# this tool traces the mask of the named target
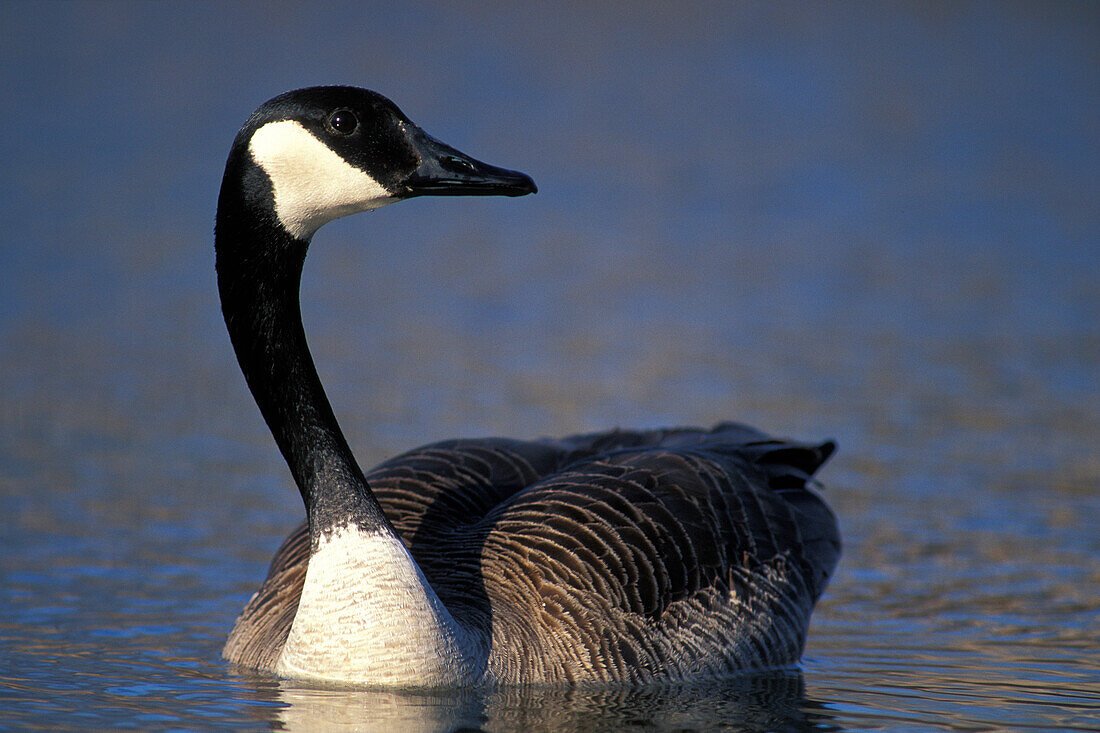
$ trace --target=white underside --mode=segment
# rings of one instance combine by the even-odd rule
[[[273,186],[276,215],[286,230],[297,239],[308,240],[320,226],[337,218],[383,206],[396,200],[384,186],[362,170],[350,164],[296,121],[284,120],[263,125],[253,135],[249,144],[250,155],[269,177]]]
[[[301,600],[287,641],[275,669],[281,676],[389,686],[455,686],[474,682],[484,659],[444,606],[403,544],[393,535],[365,532],[355,527],[345,527],[322,539],[316,552],[310,557]]]

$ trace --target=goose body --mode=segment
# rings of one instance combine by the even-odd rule
[[[239,131],[228,159],[218,206],[216,237],[218,279],[225,319],[242,371],[304,498],[307,518],[280,547],[263,584],[238,618],[223,652],[230,662],[283,676],[389,686],[440,686],[681,680],[795,663],[801,655],[811,612],[840,556],[836,517],[808,484],[834,446],[791,443],[730,422],[710,429],[622,431],[531,441],[496,438],[439,442],[395,457],[363,474],[335,420],[306,346],[297,297],[309,238],[328,220],[419,195],[523,195],[537,190],[528,176],[479,162],[425,134],[385,97],[352,87],[316,87],[283,94],[260,107]]]

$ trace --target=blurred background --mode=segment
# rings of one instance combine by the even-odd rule
[[[221,321],[213,271],[212,224],[224,159],[237,128],[257,105],[285,89],[332,82],[367,86],[388,96],[429,133],[485,161],[530,173],[541,191],[524,199],[420,199],[325,226],[312,243],[302,294],[306,332],[334,408],[364,466],[433,439],[499,434],[527,438],[599,429],[739,421],[799,439],[837,438],[841,450],[821,475],[846,537],[842,565],[813,622],[803,673],[781,682],[784,721],[878,724],[901,716],[924,726],[1040,722],[1086,727],[1096,721],[1095,631],[1100,620],[1100,452],[1100,6],[1094,3],[348,3],[100,3],[0,4],[0,222],[0,697],[0,725],[186,727],[208,723],[294,726],[295,713],[361,720],[364,711],[431,710],[426,728],[624,725],[623,709],[657,727],[725,724],[714,698],[771,709],[775,688],[593,704],[566,697],[552,719],[523,701],[370,699],[300,689],[227,671],[218,656],[223,639],[282,538],[303,516],[299,497],[239,374]]]

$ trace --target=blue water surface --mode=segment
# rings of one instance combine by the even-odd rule
[[[714,730],[719,729],[1100,729],[1100,79],[1100,12],[1096,3],[765,4],[335,3],[70,3],[0,5],[0,70],[4,116],[0,146],[0,648],[0,729]],[[255,106],[287,88],[346,82],[383,91],[430,132],[479,158],[532,174],[541,192],[525,199],[421,199],[331,224],[315,237],[303,282],[304,322],[329,396],[363,465],[435,439],[499,434],[532,437],[610,428],[743,421],[797,439],[837,438],[841,450],[821,474],[846,539],[841,566],[815,615],[802,667],[697,684],[649,688],[402,692],[314,687],[231,670],[219,657],[224,638],[282,538],[302,517],[301,502],[238,372],[220,317],[213,271],[212,222],[225,154],[236,130]]]

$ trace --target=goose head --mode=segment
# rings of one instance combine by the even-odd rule
[[[308,241],[320,226],[337,218],[381,207],[399,200],[424,195],[495,195],[520,196],[538,191],[530,176],[486,164],[433,138],[412,122],[393,102],[378,93],[354,87],[332,86],[300,89],[277,96],[258,108],[237,135],[227,168],[227,181],[233,178],[240,182],[243,201],[234,202],[275,223],[295,240]]]

